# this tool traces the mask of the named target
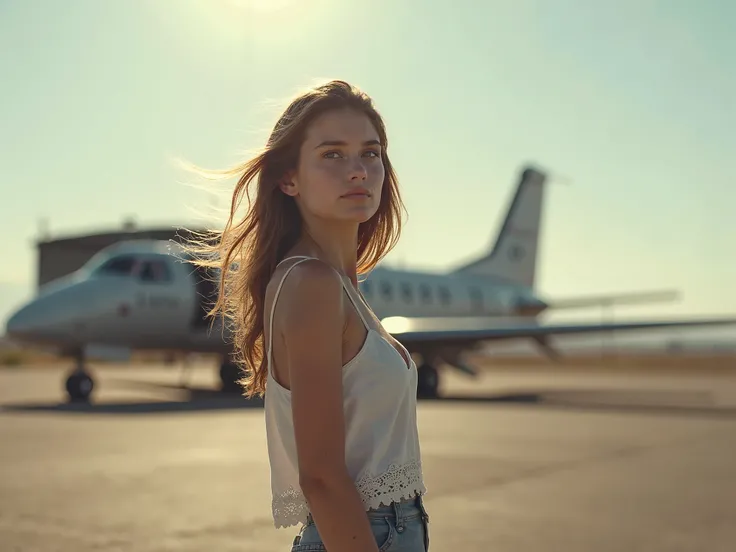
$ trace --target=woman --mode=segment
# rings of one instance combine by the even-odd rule
[[[271,468],[272,512],[276,528],[304,524],[294,541],[292,552],[327,550],[331,552],[423,551],[428,549],[427,515],[421,497],[425,493],[416,418],[417,369],[408,351],[386,332],[358,290],[358,277],[373,268],[394,246],[400,233],[402,205],[395,175],[387,153],[387,138],[383,121],[367,95],[347,83],[333,80],[294,99],[276,124],[263,152],[240,167],[219,174],[241,175],[234,192],[229,221],[214,241],[198,243],[199,264],[220,268],[219,296],[210,314],[226,314],[233,330],[235,350],[246,374],[241,381],[247,397],[264,395],[268,450]],[[235,222],[236,209],[255,181],[256,195],[243,220]]]

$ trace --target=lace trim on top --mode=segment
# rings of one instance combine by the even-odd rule
[[[378,476],[367,474],[360,477],[356,482],[356,487],[366,510],[389,505],[393,502],[411,498],[415,496],[426,492],[422,476],[421,461],[415,461],[402,465],[391,464],[387,470]],[[272,510],[274,523],[277,528],[287,527],[301,523],[306,523],[309,509],[301,490],[290,488],[272,498]]]
[[[284,528],[301,523],[306,524],[308,510],[308,506],[304,497],[301,491],[290,487],[289,489],[273,497],[272,502],[272,511],[275,528]]]

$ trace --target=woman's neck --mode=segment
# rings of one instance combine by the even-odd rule
[[[335,268],[344,274],[357,286],[357,254],[358,224],[350,224],[329,225],[323,224],[313,224],[303,230],[301,240],[305,248],[311,250],[312,254]]]

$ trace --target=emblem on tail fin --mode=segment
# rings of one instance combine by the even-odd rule
[[[523,247],[519,245],[513,245],[509,250],[508,256],[510,261],[518,261],[522,259],[525,255],[525,251]]]

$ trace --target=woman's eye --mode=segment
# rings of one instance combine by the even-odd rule
[[[342,157],[341,153],[337,151],[330,151],[323,154],[323,158],[330,159],[338,159]],[[380,158],[380,152],[373,150],[369,150],[363,153],[364,156],[376,158]]]

